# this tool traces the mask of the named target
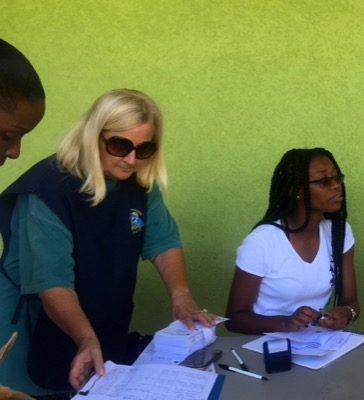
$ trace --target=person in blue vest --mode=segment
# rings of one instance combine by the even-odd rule
[[[67,134],[56,154],[39,162],[5,190],[0,198],[0,227],[4,240],[4,252],[1,260],[0,289],[0,336],[8,337],[15,329],[20,333],[16,361],[0,372],[0,381],[37,398],[46,398],[54,393],[56,399],[66,398],[73,389],[79,389],[93,369],[100,374],[104,374],[104,361],[111,360],[117,363],[125,363],[128,350],[127,345],[128,330],[133,310],[133,301],[138,259],[149,259],[159,272],[170,296],[173,317],[184,322],[192,329],[196,320],[208,327],[214,326],[216,316],[199,308],[191,296],[186,279],[184,257],[177,225],[165,205],[159,187],[166,188],[166,172],[162,149],[162,116],[158,107],[150,97],[136,90],[116,89],[103,94]]]
[[[24,135],[32,130],[39,123],[43,116],[45,111],[45,93],[42,84],[38,75],[34,68],[27,58],[17,49],[9,43],[0,38],[0,167],[4,164],[7,158],[14,159],[19,157],[20,151],[21,140]]]

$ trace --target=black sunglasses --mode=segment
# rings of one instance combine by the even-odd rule
[[[131,151],[135,150],[135,155],[137,159],[147,159],[151,157],[155,153],[157,149],[156,143],[152,141],[146,141],[134,146],[133,142],[126,138],[121,137],[117,136],[113,136],[107,140],[101,132],[100,137],[106,145],[106,151],[110,154],[117,157],[124,157],[128,155]]]
[[[344,181],[344,176],[343,174],[339,174],[331,177],[324,177],[320,179],[316,180],[308,181],[308,183],[319,183],[321,187],[331,187],[333,181],[334,181],[339,184],[342,184]]]

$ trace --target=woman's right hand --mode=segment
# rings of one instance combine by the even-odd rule
[[[300,306],[292,315],[285,317],[284,322],[285,327],[283,327],[282,331],[290,332],[294,332],[310,324],[317,318],[320,316],[320,312],[311,308],[307,306]]]
[[[73,340],[77,347],[78,351],[71,364],[71,369],[69,375],[69,382],[77,391],[82,386],[89,377],[92,370],[101,375],[104,375],[104,364],[100,344],[94,331],[88,319],[82,309],[79,302],[77,293],[73,289],[60,287],[55,287],[43,291],[39,293],[44,309],[49,318],[66,334]]]
[[[79,390],[85,383],[89,378],[93,370],[99,375],[104,375],[105,372],[103,359],[101,349],[99,342],[96,337],[91,337],[85,339],[80,345],[77,354],[72,361],[69,378],[69,381],[71,385],[75,390]]]

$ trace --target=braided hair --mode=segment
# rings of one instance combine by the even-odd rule
[[[271,224],[285,231],[287,235],[291,233],[295,233],[303,231],[309,223],[311,211],[310,203],[309,172],[310,162],[313,157],[320,156],[325,156],[332,162],[338,174],[342,173],[331,152],[323,148],[314,148],[312,149],[291,149],[284,154],[274,171],[271,182],[268,208],[264,216],[253,228],[265,224]],[[334,305],[340,304],[342,292],[342,274],[343,254],[345,234],[345,226],[347,215],[345,186],[342,182],[342,194],[343,198],[341,209],[335,212],[328,213],[324,213],[324,218],[332,221],[331,235],[332,249],[332,259],[334,266],[334,284],[335,288],[334,301]],[[293,229],[276,223],[276,221],[282,219],[284,220],[292,213],[296,206],[298,191],[302,186],[304,194],[305,219],[301,227]]]

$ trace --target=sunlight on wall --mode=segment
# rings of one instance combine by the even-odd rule
[[[364,248],[361,222],[364,212],[364,196],[362,174],[364,168],[363,149],[364,55],[364,5],[355,1],[319,1],[307,0],[298,2],[242,0],[187,0],[99,1],[65,0],[61,2],[50,0],[2,0],[2,36],[28,54],[40,74],[47,92],[47,111],[45,119],[24,141],[21,160],[8,162],[0,171],[1,190],[34,163],[54,151],[62,135],[102,92],[117,87],[135,88],[150,94],[160,105],[164,113],[166,158],[169,171],[169,190],[165,197],[169,207],[178,222],[185,246],[189,280],[193,293],[201,306],[223,316],[234,267],[236,248],[265,210],[268,200],[269,181],[274,167],[283,153],[293,147],[325,147],[332,151],[346,176],[349,217],[356,239],[356,264],[360,299],[363,308]],[[133,326],[143,332],[151,332],[169,323],[171,317],[167,296],[156,272],[146,263],[141,263],[136,298],[136,310]],[[357,325],[364,328],[364,317]]]

